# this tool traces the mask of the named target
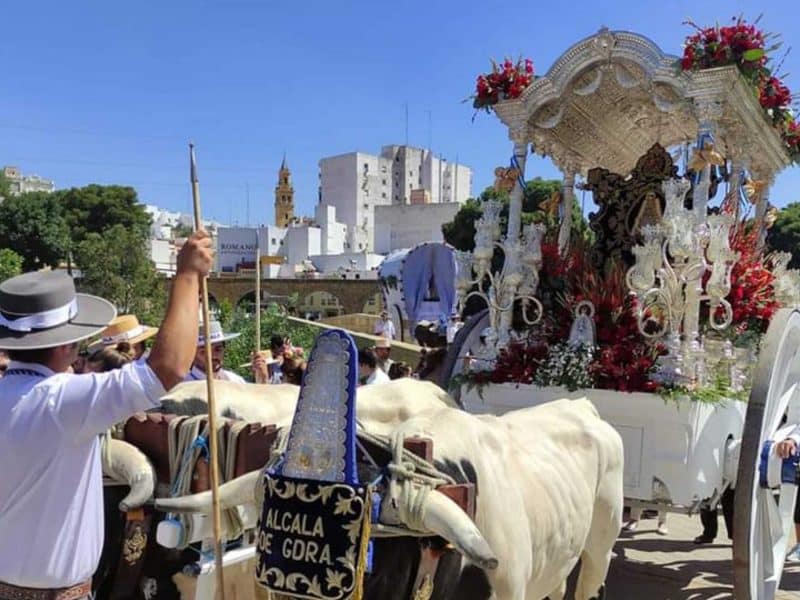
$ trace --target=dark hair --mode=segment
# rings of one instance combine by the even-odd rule
[[[92,355],[88,362],[97,365],[99,362],[99,371],[104,372],[118,369],[129,363],[133,360],[134,351],[131,345],[127,342],[121,342],[114,346],[106,347]]]
[[[404,362],[400,361],[398,362],[394,362],[390,365],[388,375],[391,380],[393,380],[405,377],[410,377],[412,373],[412,368]]]
[[[10,360],[29,363],[46,364],[49,362],[52,352],[55,348],[44,348],[46,349],[26,350],[8,350],[7,353]]]
[[[358,357],[359,365],[364,365],[372,369],[377,368],[377,361],[375,353],[370,349],[364,349],[359,351]]]
[[[270,349],[279,349],[284,346],[285,337],[280,335],[272,335],[270,339]]]

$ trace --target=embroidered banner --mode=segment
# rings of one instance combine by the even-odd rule
[[[357,361],[357,349],[350,335],[340,330],[329,330],[319,336],[311,353],[287,443],[286,453],[275,470],[264,474],[264,500],[260,517],[257,550],[256,583],[281,596],[317,600],[359,599],[369,539],[371,491],[358,481],[355,444],[355,400]]]
[[[329,483],[267,474],[264,479],[264,499],[257,543],[256,581],[273,592],[294,597],[318,600],[340,600],[351,597],[361,576],[359,565],[364,538],[369,533],[364,529],[369,511],[366,486],[354,486],[342,483]]]

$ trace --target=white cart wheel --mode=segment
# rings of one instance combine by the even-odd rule
[[[488,309],[483,309],[470,317],[459,330],[449,347],[442,367],[439,385],[444,389],[447,390],[453,377],[462,373],[464,368],[464,358],[471,352],[478,348],[480,344],[480,334],[489,324],[489,318]],[[459,390],[451,390],[454,397],[460,405]]]
[[[756,369],[746,414],[735,493],[733,557],[734,561],[734,597],[738,600],[772,600],[778,590],[793,525],[793,514],[798,486],[784,483],[774,490],[761,487],[759,468],[762,450],[767,442],[776,439],[778,431],[789,425],[800,423],[800,312],[782,308],[773,318],[765,337]]]

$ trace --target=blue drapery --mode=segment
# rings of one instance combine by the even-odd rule
[[[435,282],[439,299],[440,315],[444,318],[445,322],[455,310],[457,301],[455,285],[457,267],[454,252],[451,247],[444,245],[437,245],[432,248],[432,267],[435,274]]]
[[[409,253],[403,266],[403,291],[405,299],[405,306],[410,328],[416,324],[420,307],[426,295],[431,275],[430,245],[425,245],[416,248]]]
[[[412,328],[418,319],[420,308],[428,293],[431,278],[433,278],[438,301],[440,319],[446,320],[455,310],[457,301],[455,288],[456,266],[455,256],[452,248],[444,244],[427,244],[418,247],[408,254],[403,269],[403,288],[405,299],[405,306],[408,319]]]

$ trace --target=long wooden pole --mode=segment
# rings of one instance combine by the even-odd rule
[[[257,231],[256,258],[256,269],[255,292],[255,351],[260,353],[261,349],[261,264],[260,245]]]
[[[215,548],[215,566],[217,586],[217,598],[224,599],[223,554],[221,530],[221,515],[219,497],[219,479],[215,392],[212,362],[212,352],[210,335],[209,299],[207,281],[205,277],[200,281],[201,300],[203,319],[203,331],[206,371],[208,413],[210,478],[212,497],[212,517]],[[194,145],[190,143],[190,176],[192,189],[195,231],[202,227],[199,186],[194,149]]]

